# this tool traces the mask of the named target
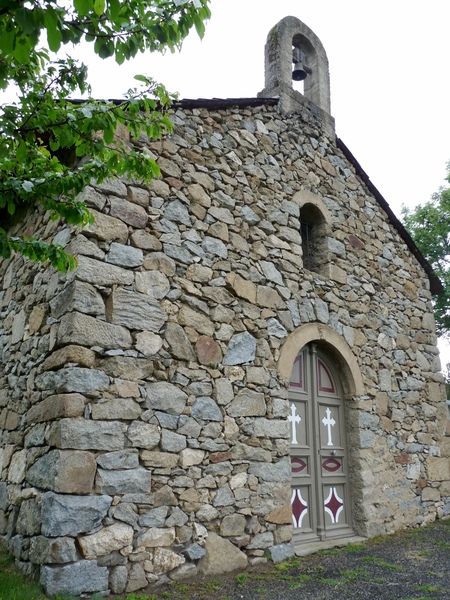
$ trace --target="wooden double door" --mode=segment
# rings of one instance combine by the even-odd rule
[[[289,400],[290,410],[288,418],[290,436],[292,483],[291,502],[295,544],[311,542],[352,535],[348,475],[348,468],[345,427],[344,401],[337,371],[330,360],[318,350],[315,344],[308,344],[298,356],[295,362],[289,389]]]

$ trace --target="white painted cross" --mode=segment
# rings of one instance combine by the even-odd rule
[[[292,444],[298,444],[297,437],[296,425],[301,422],[302,419],[300,415],[296,414],[296,407],[294,403],[292,403],[291,406],[291,413],[288,417],[288,420],[291,424],[291,434],[292,432],[291,440]]]
[[[333,427],[336,423],[329,408],[327,406],[325,413],[326,415],[322,420],[323,425],[328,428],[327,429],[328,439],[327,444],[328,446],[332,446],[333,444],[331,432],[331,427]]]

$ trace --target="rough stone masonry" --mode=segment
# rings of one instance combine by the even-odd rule
[[[82,196],[95,216],[95,224],[80,232],[51,221],[46,214],[31,215],[25,229],[62,244],[78,257],[78,270],[64,276],[15,256],[0,263],[1,282],[0,301],[0,531],[23,571],[38,574],[47,593],[133,592],[153,583],[224,572],[293,555],[288,424],[288,380],[280,374],[279,353],[296,330],[312,323],[341,337],[356,359],[365,393],[347,399],[346,427],[350,450],[354,529],[358,534],[370,536],[429,522],[450,513],[450,438],[444,436],[446,414],[427,274],[315,108],[304,101],[294,112],[281,112],[275,98],[192,105],[180,103],[174,110],[175,134],[161,142],[135,141],[157,157],[163,176],[148,186],[138,181],[115,180],[85,189]],[[303,269],[299,211],[305,200],[319,199],[331,217],[324,243],[328,269],[320,273]]]

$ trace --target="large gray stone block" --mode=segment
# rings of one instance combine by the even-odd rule
[[[132,285],[134,278],[134,273],[121,267],[110,264],[87,257],[83,256],[78,256],[78,268],[75,275],[79,279],[100,286],[106,286],[122,284],[123,285]]]
[[[165,337],[170,346],[171,352],[176,358],[189,361],[195,360],[195,354],[190,341],[187,336],[183,328],[179,324],[170,322],[166,325]]]
[[[235,398],[227,407],[227,413],[233,417],[262,416],[266,414],[266,403],[264,398],[264,394],[247,389],[243,389],[237,394]]]
[[[17,521],[16,529],[17,533],[30,536],[40,533],[41,525],[41,508],[36,499],[32,498],[23,501],[21,504]]]
[[[92,405],[92,419],[99,420],[133,420],[139,417],[142,411],[139,404],[131,398],[112,398]]]
[[[151,472],[142,467],[133,469],[119,470],[104,470],[99,468],[97,472],[96,483],[96,489],[101,493],[116,495],[121,494],[149,493],[151,490]]]
[[[123,222],[116,218],[105,214],[96,210],[91,210],[92,213],[95,219],[94,223],[86,226],[85,228],[85,232],[92,235],[101,240],[107,241],[116,240],[125,244],[128,236],[128,228]]]
[[[186,404],[187,398],[187,394],[178,387],[172,384],[165,382],[154,382],[146,385],[145,390],[146,404],[148,408],[156,409],[175,415],[181,414]]]
[[[244,570],[247,566],[247,559],[246,555],[229,541],[210,531],[205,544],[206,555],[199,561],[199,570],[202,575],[214,575],[239,570]]]
[[[152,271],[137,272],[135,278],[135,283],[137,291],[149,295],[157,300],[164,298],[168,293],[170,289],[170,283],[165,274],[155,270],[150,270]]]
[[[91,492],[94,480],[96,468],[96,463],[94,455],[90,452],[65,450],[52,450],[41,457],[28,469],[27,476],[27,480],[31,485],[48,490],[52,490],[56,492],[78,494],[87,494]]]
[[[186,436],[178,434],[169,430],[163,429],[161,435],[161,449],[164,451],[177,453],[186,448]]]
[[[132,469],[139,466],[139,457],[138,452],[130,449],[128,450],[117,451],[104,454],[97,457],[97,463],[101,468],[109,470],[126,469]]]
[[[70,536],[75,536],[81,533],[86,533],[99,526],[106,515],[112,501],[111,497],[107,495],[89,496],[80,496],[56,494],[52,492],[48,492],[42,495],[42,534],[49,537]]]
[[[72,596],[78,596],[83,593],[105,592],[108,588],[108,571],[107,567],[99,567],[95,561],[88,561],[86,560],[62,566],[43,566],[41,569],[41,576],[40,581],[46,593],[51,596],[58,594],[69,594]]]
[[[223,361],[224,365],[236,365],[250,362],[254,360],[256,355],[256,340],[249,332],[244,332],[233,335],[228,346],[227,352]]]
[[[92,559],[109,554],[112,552],[120,550],[132,544],[134,532],[133,527],[124,523],[114,523],[114,524],[103,528],[97,532],[90,535],[78,537],[78,542],[83,556],[88,559]]]
[[[258,437],[264,437],[288,439],[288,424],[287,420],[259,418],[252,419],[254,420],[247,419],[243,425],[243,429],[246,433],[250,433]]]
[[[111,569],[109,581],[110,587],[112,592],[116,594],[120,594],[124,592],[126,588],[128,577],[128,571],[126,565],[119,565]]]
[[[122,289],[118,289],[113,291],[107,302],[107,316],[109,321],[116,325],[121,325],[131,329],[151,331],[157,333],[162,327],[167,319],[167,314],[160,308],[160,303],[149,295]]]
[[[254,475],[261,479],[262,481],[277,482],[289,480],[291,474],[289,461],[283,457],[278,463],[258,464],[250,466],[249,470],[249,474]]]
[[[131,268],[139,266],[143,263],[143,253],[140,249],[115,242],[112,242],[108,253],[106,257],[106,262],[125,267]]]
[[[53,299],[50,303],[51,312],[53,317],[59,318],[64,314],[73,311],[94,315],[105,315],[105,307],[101,294],[91,285],[82,281],[75,280],[68,285],[64,290]]]
[[[76,367],[67,367],[56,371],[45,372],[37,376],[35,381],[36,385],[39,390],[49,390],[55,393],[63,393],[78,392],[82,394],[94,394],[107,388],[110,382],[109,377],[102,372],[95,369],[91,369]]]
[[[223,421],[223,416],[221,411],[219,407],[215,401],[211,398],[207,397],[199,397],[194,401],[192,408],[192,416],[197,419],[200,419],[208,421]]]
[[[295,555],[295,548],[294,544],[290,543],[282,544],[272,546],[269,550],[270,555],[273,562],[276,563],[287,560]]]
[[[159,426],[151,424],[144,423],[140,421],[134,421],[129,427],[127,431],[127,436],[133,447],[144,448],[150,450],[157,446],[160,440],[161,435]]]
[[[29,557],[31,562],[35,564],[57,564],[73,562],[77,561],[77,553],[74,539],[69,537],[53,538],[49,538],[42,536],[31,537],[30,544],[30,552]]]
[[[84,415],[85,401],[85,397],[80,394],[73,393],[71,394],[65,394],[49,396],[42,401],[31,406],[26,415],[26,420],[28,424],[33,424],[65,417],[78,417]]]
[[[165,522],[168,512],[168,506],[161,506],[148,511],[139,517],[139,525],[142,527],[156,528],[160,528],[164,526]]]
[[[120,450],[124,448],[125,440],[124,432],[127,426],[122,423],[113,421],[96,421],[80,419],[63,419],[52,424],[48,436],[49,443],[53,446],[64,449],[97,450],[105,450],[109,451]]]
[[[146,547],[154,548],[164,546],[171,546],[175,540],[175,527],[167,528],[159,528],[153,527],[146,530],[139,534],[136,543],[137,547]]]
[[[164,212],[164,217],[170,221],[187,225],[190,225],[191,221],[188,209],[183,203],[177,199],[168,203],[166,208]]]
[[[251,541],[247,546],[247,549],[260,549],[267,548],[273,546],[273,533],[270,531],[266,531],[268,532],[259,533],[255,535]]]
[[[132,339],[128,330],[121,326],[112,324],[81,313],[74,312],[63,316],[58,331],[58,342],[61,344],[78,344],[84,346],[99,346],[106,349],[129,348],[132,346]]]
[[[111,197],[110,200],[111,209],[111,214],[113,217],[117,217],[126,223],[134,227],[141,229],[145,228],[148,219],[148,215],[143,207],[132,203],[120,198]]]

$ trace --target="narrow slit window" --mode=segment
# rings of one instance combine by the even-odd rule
[[[313,226],[309,223],[301,222],[301,235],[302,241],[303,263],[304,267],[310,270],[313,264],[313,249],[312,245],[313,233]]]
[[[305,204],[300,211],[300,230],[302,241],[303,265],[305,269],[315,272],[322,273],[327,263],[326,240],[326,230],[325,221],[322,214],[318,208],[311,204]]]

